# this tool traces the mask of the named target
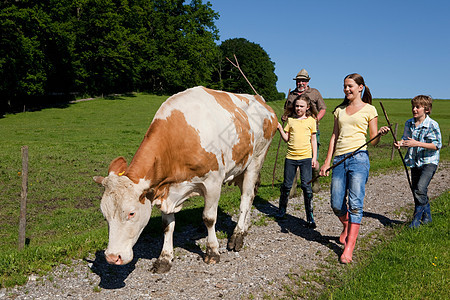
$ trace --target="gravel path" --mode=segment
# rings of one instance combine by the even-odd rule
[[[205,232],[201,232],[196,228],[188,228],[182,232],[175,232],[175,258],[172,269],[167,274],[154,274],[150,270],[162,247],[162,238],[142,237],[135,247],[135,260],[126,266],[119,267],[108,265],[100,253],[84,260],[76,260],[71,266],[61,265],[45,277],[30,276],[28,283],[23,286],[0,290],[0,299],[117,299],[250,299],[262,299],[266,294],[276,298],[284,293],[284,285],[292,283],[287,274],[295,277],[303,275],[305,271],[321,267],[330,255],[337,260],[343,248],[336,242],[341,230],[340,222],[333,214],[329,206],[329,190],[324,190],[315,196],[315,216],[318,227],[314,230],[305,228],[303,202],[299,197],[290,201],[288,207],[288,218],[279,222],[266,217],[275,213],[277,205],[277,200],[270,203],[256,203],[252,211],[252,219],[267,225],[253,225],[245,239],[244,248],[240,253],[226,251],[226,239],[221,239],[221,261],[214,265],[207,265],[202,260],[205,242]],[[388,225],[407,221],[411,216],[413,210],[411,196],[404,172],[392,172],[387,174],[370,177],[366,187],[365,211],[360,233],[361,238],[371,232]],[[430,196],[436,196],[450,187],[449,164],[441,164],[431,183],[429,190]],[[237,219],[235,216],[222,221],[218,226],[220,230],[232,230]],[[354,260],[358,262],[358,243],[354,253]]]

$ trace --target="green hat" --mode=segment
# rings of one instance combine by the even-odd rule
[[[310,80],[310,78],[307,71],[305,69],[301,69],[299,73],[297,75],[293,80],[302,80],[300,79]]]

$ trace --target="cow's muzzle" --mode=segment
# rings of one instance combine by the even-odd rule
[[[107,255],[105,254],[106,261],[110,264],[117,265],[122,265],[123,263],[123,261],[120,255],[110,254]]]

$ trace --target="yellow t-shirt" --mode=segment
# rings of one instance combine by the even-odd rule
[[[352,152],[361,146],[366,142],[366,137],[369,121],[378,116],[376,108],[370,104],[366,104],[362,109],[352,115],[348,115],[346,112],[345,107],[338,107],[333,114],[338,121],[339,131],[334,155],[336,156]],[[367,150],[366,146],[360,150]]]
[[[312,158],[312,153],[311,138],[312,134],[317,132],[316,125],[316,120],[310,116],[306,119],[288,118],[287,124],[284,129],[284,130],[290,134],[290,137],[288,141],[288,148],[286,158],[294,160],[298,160],[308,158]]]

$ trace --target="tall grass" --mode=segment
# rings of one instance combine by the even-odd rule
[[[0,135],[2,139],[0,155],[0,188],[2,192],[0,218],[0,286],[23,282],[28,274],[70,257],[80,257],[87,253],[104,248],[107,242],[106,224],[98,207],[103,189],[92,181],[93,175],[106,175],[110,161],[120,155],[131,161],[156,111],[167,96],[137,95],[89,101],[71,104],[66,107],[45,109],[39,111],[8,115],[0,120]],[[279,138],[278,134],[272,143],[261,173],[261,186],[258,193],[257,201],[267,201],[278,197],[283,175],[283,166],[286,144],[281,143],[275,177],[274,188],[272,188],[272,174]],[[29,189],[27,209],[27,247],[21,252],[17,251],[20,194],[21,190],[21,157],[20,150],[23,145],[29,146]],[[371,172],[381,172],[387,169],[401,167],[400,159],[390,160],[392,137],[384,136],[379,146],[370,148]],[[410,118],[410,102],[406,100],[383,100],[391,121],[399,123],[400,137],[405,119]],[[333,123],[331,111],[342,100],[338,99],[327,99],[328,111],[320,125],[321,135],[320,162],[325,157]],[[434,103],[432,117],[438,121],[444,134],[444,145],[448,144],[448,131],[450,127],[450,101],[439,100]],[[219,205],[220,212],[230,214],[237,212],[239,205],[239,193],[236,187],[224,186]],[[201,223],[202,198],[188,200],[184,209],[195,213],[177,213],[177,228],[188,222]],[[159,234],[160,226],[154,226],[159,220],[159,212],[155,209],[146,233]],[[284,101],[277,101],[268,103],[281,115]],[[441,159],[448,160],[449,156],[448,147],[441,151]],[[380,125],[386,124],[378,104],[373,101],[380,114]],[[328,177],[321,181],[325,186],[329,181]]]

